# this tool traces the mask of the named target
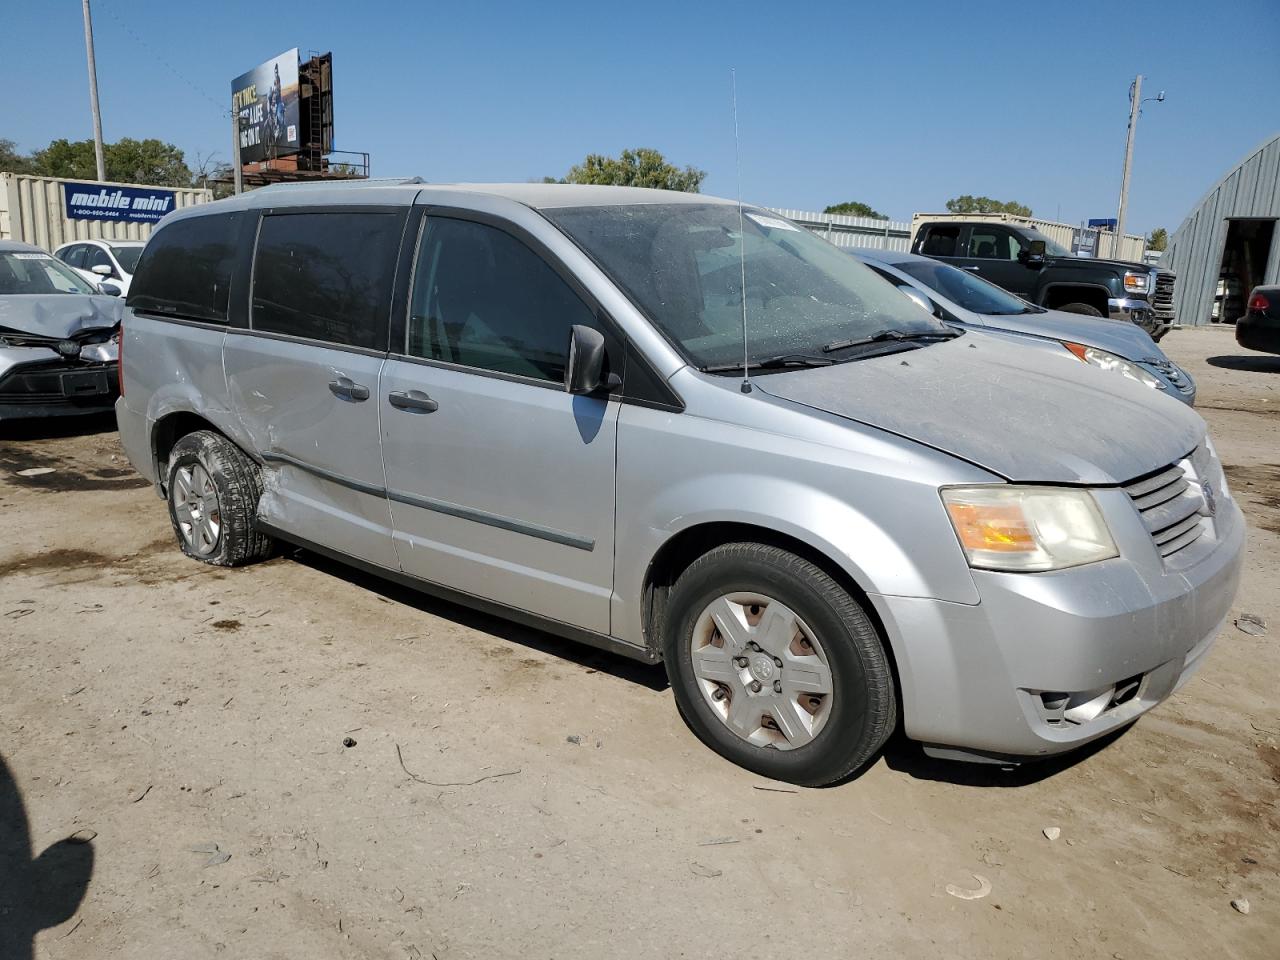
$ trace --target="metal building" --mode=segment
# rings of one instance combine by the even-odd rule
[[[1161,264],[1177,273],[1177,317],[1182,324],[1199,325],[1214,322],[1233,322],[1244,313],[1248,296],[1254,285],[1280,283],[1280,238],[1275,237],[1280,216],[1280,133],[1253,150],[1202,198],[1171,238]]]

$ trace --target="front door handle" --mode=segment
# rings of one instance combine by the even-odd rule
[[[963,266],[962,269],[973,272],[980,272],[980,267],[976,266]]]
[[[426,413],[435,412],[438,408],[438,402],[429,397],[426,393],[416,390],[404,391],[394,391],[389,394],[389,402],[394,408],[416,413]]]
[[[369,387],[355,383],[349,377],[341,376],[327,384],[329,389],[336,397],[353,402],[360,402],[368,399],[370,395]]]

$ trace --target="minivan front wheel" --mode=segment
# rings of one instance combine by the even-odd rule
[[[740,542],[716,548],[692,564],[672,587],[664,653],[669,676],[681,714],[702,741],[735,763],[770,778],[816,787],[841,780],[865,764],[888,739],[896,719],[896,696],[889,662],[877,631],[858,602],[820,567],[777,547]]]
[[[272,540],[257,530],[254,520],[262,490],[258,466],[225,437],[211,431],[196,431],[183,437],[174,444],[169,461],[167,489],[168,504],[173,529],[184,554],[206,563],[223,566],[239,566],[267,558],[272,550]]]

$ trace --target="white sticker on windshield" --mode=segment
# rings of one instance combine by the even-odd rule
[[[34,260],[53,259],[49,254],[41,253],[20,253],[13,253],[14,258],[18,260]]]
[[[752,213],[745,213],[747,217],[759,225],[767,229],[776,229],[799,232],[799,228],[788,222],[778,218]]]

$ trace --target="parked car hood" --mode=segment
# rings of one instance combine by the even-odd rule
[[[1064,267],[1095,268],[1099,266],[1111,267],[1123,271],[1130,271],[1148,273],[1154,268],[1150,265],[1136,262],[1111,259],[1104,259],[1081,257],[1056,257],[1049,260],[1045,266]],[[1169,270],[1162,270],[1158,272],[1169,273]]]
[[[1202,418],[1185,405],[1126,378],[1079,363],[1069,363],[1046,352],[973,332],[944,343],[876,358],[762,376],[753,382],[766,393],[900,435],[962,458],[1012,481],[1104,485],[1121,483],[1176,462],[1202,442],[1206,432]]]
[[[1051,310],[1046,312],[1009,315],[975,315],[988,328],[1075,342],[1102,349],[1129,360],[1165,359],[1164,355],[1147,332],[1128,320],[1114,320]]]
[[[68,294],[45,294],[41,295],[0,295],[0,333],[7,330],[42,336],[66,338],[87,330],[113,327],[120,321],[123,311],[123,302],[117,297]]]

